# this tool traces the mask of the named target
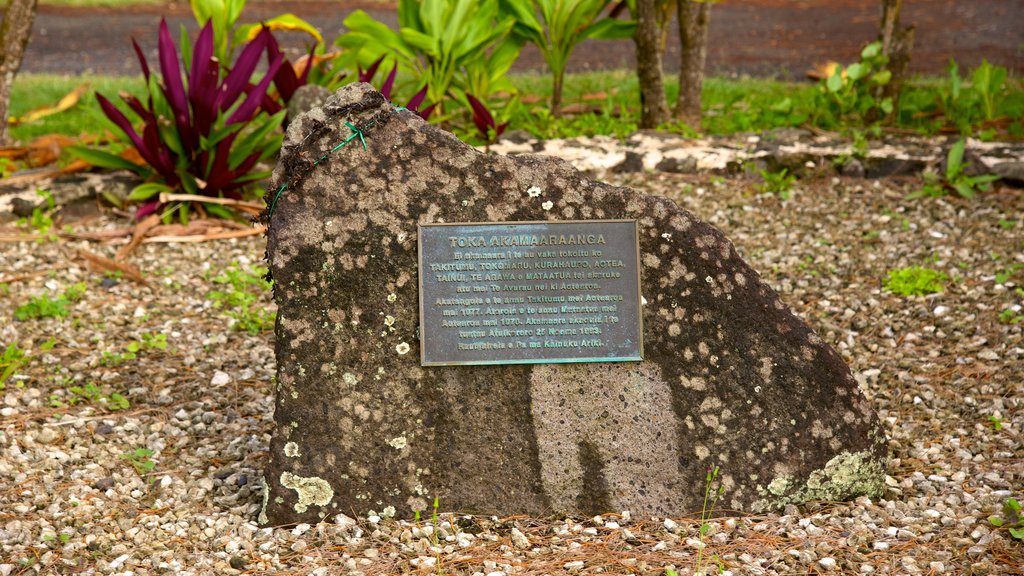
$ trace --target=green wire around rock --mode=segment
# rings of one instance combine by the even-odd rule
[[[344,124],[353,132],[346,139],[336,145],[311,164],[313,168],[325,160],[333,153],[344,147],[350,142],[358,138],[365,152],[368,148],[365,139],[365,132],[375,125],[378,122],[374,119],[361,129],[349,121]],[[276,204],[278,200],[289,184],[287,182],[278,189],[270,206],[267,217],[267,223],[269,227]],[[408,109],[400,106],[393,109],[391,113],[396,113]]]

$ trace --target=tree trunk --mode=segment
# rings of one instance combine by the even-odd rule
[[[679,93],[674,114],[676,118],[683,121],[692,128],[699,129],[701,121],[701,97],[705,68],[711,4],[707,2],[696,2],[692,0],[678,0],[678,16],[681,51],[679,86]]]
[[[10,0],[4,15],[3,22],[0,26],[0,146],[8,146],[8,115],[11,90],[15,76],[20,68],[25,48],[28,43],[37,6],[37,0]]]
[[[878,98],[892,97],[894,110],[898,110],[898,102],[913,46],[915,31],[915,26],[900,27],[900,12],[902,5],[902,0],[882,0],[882,13],[880,27],[879,40],[882,44],[882,54],[888,58],[887,68],[892,74],[889,83],[879,89]]]
[[[563,70],[555,73],[553,80],[553,87],[551,107],[552,116],[555,118],[560,118],[564,77],[564,68]]]
[[[657,9],[655,0],[637,0],[637,26],[634,38],[636,45],[637,72],[640,89],[641,105],[641,114],[640,127],[647,129],[655,128],[668,119],[668,110],[667,99],[665,95]]]

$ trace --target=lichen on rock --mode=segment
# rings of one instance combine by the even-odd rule
[[[802,486],[790,475],[782,475],[772,480],[766,488],[758,487],[758,491],[764,498],[755,502],[750,508],[755,512],[762,512],[778,509],[792,503],[801,503],[813,500],[839,501],[860,495],[878,497],[884,489],[885,471],[884,463],[870,453],[864,451],[853,453],[844,451],[827,462],[823,468],[812,471]]]
[[[702,507],[706,470],[719,466],[725,506],[738,511],[763,511],[814,498],[836,499],[877,492],[885,476],[885,431],[841,357],[792,311],[744,260],[723,233],[667,199],[589,180],[561,159],[530,155],[507,157],[480,153],[410,112],[398,110],[367,84],[352,84],[290,124],[271,189],[287,184],[268,223],[268,258],[279,312],[276,343],[279,389],[275,409],[276,427],[266,474],[270,491],[265,520],[277,524],[318,521],[328,513],[394,506],[397,516],[410,517],[437,496],[453,511],[498,515],[562,513],[588,515],[626,509],[640,516],[677,516]],[[567,220],[636,220],[642,279],[643,362],[422,367],[420,361],[417,224]],[[307,158],[322,158],[357,127],[372,124],[363,146],[348,146],[330,154],[311,171]]]
[[[302,477],[286,471],[281,473],[280,480],[281,485],[296,492],[298,500],[294,505],[294,510],[300,514],[306,511],[310,505],[325,506],[332,500],[334,493],[329,483],[324,479],[317,477]]]

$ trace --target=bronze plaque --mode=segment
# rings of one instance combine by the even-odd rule
[[[638,229],[636,220],[595,220],[585,221],[432,224],[418,226],[421,365],[430,366],[578,362],[633,361],[642,360],[642,321],[640,306]]]

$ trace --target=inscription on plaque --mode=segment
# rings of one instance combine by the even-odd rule
[[[425,366],[642,360],[642,353],[637,224],[634,220],[555,221],[420,225],[419,230],[420,323],[421,363]]]

